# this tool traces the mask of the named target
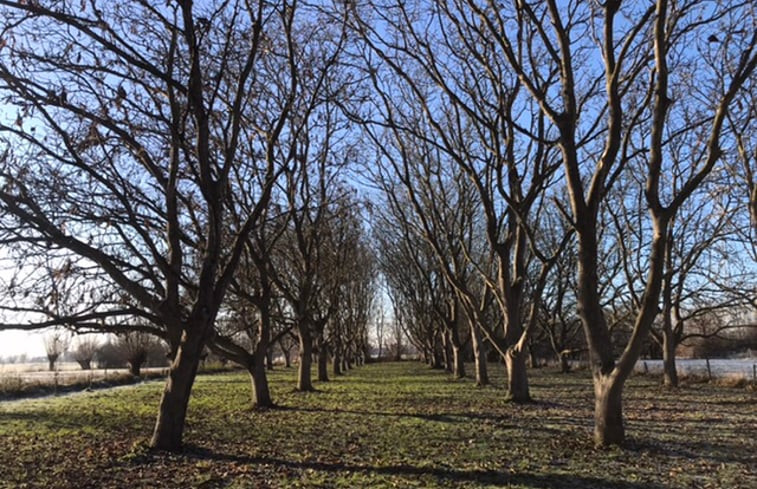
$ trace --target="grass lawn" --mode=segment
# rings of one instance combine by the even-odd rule
[[[672,392],[659,387],[655,378],[635,377],[626,385],[625,414],[629,441],[626,447],[600,451],[592,447],[592,387],[586,371],[564,375],[545,369],[531,371],[532,394],[538,402],[523,406],[504,403],[502,367],[490,365],[495,385],[477,389],[470,379],[457,381],[414,362],[366,365],[328,383],[316,383],[321,392],[305,394],[293,392],[295,370],[279,369],[271,374],[272,395],[283,408],[259,412],[249,408],[250,386],[247,374],[233,373],[199,376],[194,389],[185,436],[185,455],[149,454],[143,446],[151,431],[162,388],[162,381],[104,391],[0,403],[0,488],[48,488],[249,487],[424,487],[618,488],[757,488],[757,394],[753,391],[696,383]]]

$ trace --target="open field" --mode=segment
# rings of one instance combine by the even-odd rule
[[[707,361],[702,359],[676,359],[677,372],[680,377],[693,376],[707,377],[710,373],[713,378],[730,379],[741,378],[750,381],[755,381],[757,376],[757,358],[753,357],[748,358],[732,359],[712,359],[709,361],[710,369],[708,374]],[[635,370],[638,372],[647,372],[655,374],[662,374],[663,368],[662,360],[655,360],[641,359],[636,362]]]
[[[74,383],[81,383],[86,380],[93,381],[106,380],[110,377],[118,377],[129,373],[127,368],[113,368],[109,369],[93,368],[89,370],[82,370],[77,363],[69,363],[58,364],[53,372],[48,370],[47,364],[37,363],[0,365],[0,382],[11,380],[26,384],[33,384],[46,385],[57,383],[63,385]],[[167,367],[143,367],[141,372],[153,374],[163,374],[167,371]]]
[[[186,434],[187,452],[181,456],[147,453],[143,444],[151,429],[162,387],[161,382],[55,398],[0,402],[0,487],[132,487],[501,487],[546,488],[757,488],[757,395],[754,391],[694,383],[674,392],[662,389],[652,377],[634,377],[625,392],[628,446],[599,452],[591,443],[593,392],[586,372],[561,375],[545,369],[531,372],[534,404],[520,406],[503,402],[502,368],[492,365],[496,385],[477,389],[470,380],[452,381],[445,374],[412,362],[365,366],[327,384],[317,383],[320,393],[294,393],[294,370],[280,369],[272,374],[272,392],[282,409],[255,412],[249,406],[249,380],[242,372],[198,377],[190,408]]]
[[[10,399],[38,396],[97,388],[105,388],[117,385],[132,384],[145,379],[150,379],[164,376],[168,369],[163,367],[151,368],[142,368],[140,377],[133,377],[126,368],[82,370],[77,364],[62,364],[53,371],[47,371],[47,364],[22,364],[0,365],[0,402]]]

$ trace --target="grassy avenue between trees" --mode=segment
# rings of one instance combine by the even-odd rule
[[[305,394],[293,391],[295,370],[278,369],[271,374],[272,395],[281,409],[258,411],[251,409],[249,376],[243,372],[198,376],[189,407],[185,454],[150,453],[146,447],[163,384],[159,382],[59,397],[0,402],[0,488],[205,487],[442,487],[607,488],[757,488],[757,395],[753,390],[692,383],[679,390],[663,389],[655,377],[633,376],[624,394],[628,439],[624,447],[599,450],[592,445],[593,393],[588,371],[557,375],[552,369],[531,370],[533,404],[519,405],[503,402],[503,368],[492,365],[494,386],[477,389],[469,379],[458,381],[418,363],[369,364],[317,387],[318,392]]]

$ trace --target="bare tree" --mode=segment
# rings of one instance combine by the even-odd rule
[[[99,342],[96,337],[90,335],[78,337],[75,348],[73,352],[73,357],[83,370],[90,370],[91,368],[92,362],[100,346]]]
[[[390,108],[390,117],[377,120],[382,125],[408,132],[455,157],[455,146],[503,152],[502,166],[496,158],[457,158],[477,170],[468,175],[503,174],[505,192],[499,192],[517,223],[512,230],[525,233],[530,199],[520,200],[529,190],[512,191],[512,174],[526,175],[516,163],[541,145],[558,147],[569,194],[570,208],[557,201],[577,234],[577,308],[588,344],[595,389],[595,439],[598,446],[623,442],[622,392],[656,316],[662,284],[668,225],[684,202],[704,180],[727,149],[729,138],[722,138],[730,107],[750,78],[756,64],[754,18],[747,2],[670,2],[659,0],[653,5],[617,1],[577,3],[566,9],[554,2],[499,2],[465,0],[411,4],[402,2],[376,3],[377,8],[355,7],[356,29],[367,41],[372,53],[401,78],[394,86],[382,77],[372,79],[385,96],[381,103]],[[641,161],[644,171],[643,197],[653,238],[648,248],[649,264],[641,305],[628,338],[616,353],[601,294],[600,265],[601,249],[600,212],[606,196],[632,161]],[[518,322],[515,297],[522,295],[519,282],[504,282],[498,298],[508,325]],[[683,146],[692,155],[684,168],[668,161],[670,149]],[[470,131],[477,135],[504,125],[501,136],[470,145]],[[538,181],[544,173],[514,180],[521,185]],[[523,268],[524,258],[508,260],[509,253],[497,255]],[[403,103],[409,96],[426,104],[417,107]],[[472,63],[491,67],[466,74]],[[675,193],[666,185],[675,178],[680,182]],[[501,110],[487,110],[475,101],[496,106]],[[413,142],[400,148],[407,156]],[[481,130],[471,122],[483,118]],[[417,83],[419,73],[430,82]],[[520,273],[504,275],[517,281]],[[460,51],[441,49],[459,45]],[[475,97],[485,88],[487,97]],[[523,144],[512,144],[524,135]],[[435,129],[434,139],[425,135]]]
[[[371,12],[356,16],[356,26],[376,62],[367,59],[369,76],[379,97],[372,114],[365,119],[367,130],[406,191],[421,232],[437,256],[442,272],[471,317],[482,303],[452,264],[449,249],[460,248],[459,255],[471,258],[465,238],[452,234],[460,231],[443,227],[446,197],[442,191],[456,181],[471,181],[474,203],[493,266],[473,265],[491,294],[503,320],[494,328],[477,321],[508,367],[508,397],[517,403],[530,401],[526,370],[527,348],[547,274],[560,249],[541,249],[534,238],[540,213],[561,160],[553,144],[555,134],[547,123],[547,117],[524,91],[516,73],[510,69],[508,57],[492,42],[491,33],[480,25],[483,16],[461,2],[446,2],[409,4],[392,2],[392,15],[378,14],[387,7],[376,1]],[[542,267],[534,274],[528,272],[529,265],[538,261]],[[503,341],[497,341],[494,329],[502,329]],[[373,24],[371,15],[383,20]]]
[[[281,68],[295,62],[291,39],[296,3],[278,3],[208,2],[195,6],[190,0],[157,6],[135,0],[106,6],[97,2],[80,4],[0,1],[3,43],[0,59],[0,90],[6,103],[17,110],[16,120],[0,120],[0,132],[8,150],[0,163],[0,211],[4,244],[26,246],[39,253],[57,253],[85,274],[92,289],[101,288],[106,294],[93,299],[85,293],[77,308],[62,316],[50,308],[22,305],[18,308],[42,313],[31,322],[10,325],[29,329],[47,324],[65,324],[93,330],[151,332],[168,340],[173,358],[151,442],[153,448],[179,451],[189,397],[200,358],[249,234],[269,202],[272,187],[280,170],[273,150],[298,89],[296,78],[283,88],[273,83]],[[228,194],[237,190],[237,176],[257,183],[255,205],[233,222],[229,220]],[[284,43],[273,43],[268,31],[280,33]],[[256,148],[240,157],[241,146]]]
[[[737,310],[754,303],[755,297],[750,285],[754,280],[753,274],[738,256],[743,255],[739,241],[733,238],[739,234],[733,227],[733,214],[738,212],[738,201],[730,191],[725,191],[717,174],[712,174],[679,209],[668,225],[660,302],[660,314],[650,330],[652,337],[662,350],[664,384],[673,387],[678,385],[675,357],[677,347],[692,335],[686,325],[701,316],[720,311]],[[606,211],[611,215],[618,234],[618,247],[622,255],[627,288],[628,307],[637,313],[641,305],[644,288],[644,276],[649,266],[646,248],[652,241],[651,230],[644,223],[644,205],[639,198],[636,209],[626,197],[624,206],[613,198]],[[675,161],[687,152],[685,146],[670,149],[670,160]],[[706,335],[713,337],[727,330],[729,326],[725,324],[712,330]],[[671,192],[677,192],[678,181],[670,182]]]
[[[48,357],[48,367],[49,371],[54,371],[57,360],[69,349],[70,339],[69,333],[64,330],[56,328],[44,338],[44,343],[47,359]]]
[[[380,270],[386,281],[392,303],[394,320],[393,335],[394,343],[393,347],[395,360],[400,360],[402,353],[403,336],[407,335],[408,339],[422,353],[422,358],[433,368],[440,368],[444,366],[442,336],[444,332],[443,322],[446,312],[446,304],[449,297],[445,288],[445,279],[440,272],[435,255],[424,238],[415,233],[408,232],[407,222],[399,216],[388,212],[376,216],[373,224],[373,228]]]
[[[373,316],[373,320],[374,332],[376,340],[377,356],[377,360],[382,360],[384,353],[384,346],[386,342],[385,334],[386,330],[387,322],[385,305],[378,300],[375,304],[375,308]]]
[[[595,391],[595,440],[598,445],[622,443],[625,435],[622,416],[622,392],[656,316],[662,283],[668,225],[679,209],[710,172],[722,155],[721,135],[729,108],[757,63],[754,47],[753,15],[743,3],[692,2],[670,4],[661,0],[650,6],[611,1],[598,6],[587,3],[565,11],[551,0],[538,5],[520,1],[503,8],[466,2],[507,58],[511,69],[556,130],[570,197],[572,223],[577,235],[578,262],[577,281],[578,310],[589,348]],[[599,289],[599,214],[602,203],[629,161],[642,157],[646,176],[643,193],[654,236],[649,248],[649,267],[641,303],[631,334],[617,361]],[[697,156],[687,169],[675,168],[665,163],[669,147],[685,145]],[[695,59],[701,59],[694,77],[677,75]],[[676,174],[681,180],[677,193],[668,192],[666,184]],[[714,47],[708,40],[716,33],[723,42]],[[593,52],[602,63],[586,62]],[[523,56],[538,49],[546,56]],[[647,81],[641,75],[649,70],[653,75]],[[604,109],[595,111],[592,104],[599,103]],[[721,66],[728,66],[728,74],[725,78]]]
[[[163,350],[158,339],[148,333],[138,332],[126,332],[118,337],[116,346],[120,351],[123,358],[128,365],[129,373],[136,377],[140,376],[142,367],[148,360],[149,356],[157,350],[161,351]]]

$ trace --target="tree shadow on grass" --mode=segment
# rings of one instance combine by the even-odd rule
[[[723,463],[739,463],[749,466],[754,464],[754,455],[747,450],[740,450],[739,445],[714,442],[689,440],[685,442],[673,442],[659,443],[645,439],[628,439],[624,445],[625,450],[636,452],[645,452],[649,454],[667,458],[678,458],[693,461],[704,458]]]
[[[506,413],[454,412],[431,412],[427,413],[417,412],[398,412],[333,408],[306,407],[296,406],[279,406],[277,409],[310,413],[322,413],[377,417],[404,418],[415,418],[421,420],[453,424],[469,421],[484,421],[495,422],[503,426],[514,426],[512,423],[513,415]],[[579,417],[574,419],[540,415],[540,419],[557,425],[590,429],[593,425],[593,421],[587,417]],[[542,424],[530,427],[530,429],[540,430],[552,433],[562,432],[553,428],[545,428]],[[526,407],[553,407],[558,405],[553,403],[532,403]]]
[[[500,416],[492,416],[474,413],[448,413],[444,414],[438,413],[408,413],[400,412],[396,413],[390,412],[363,410],[353,410],[336,408],[332,409],[309,407],[286,407],[282,406],[281,409],[295,411],[314,413],[344,414],[361,416],[380,417],[403,418],[415,418],[427,421],[441,422],[446,423],[459,423],[465,420],[460,418],[467,418],[481,420],[486,419],[500,421],[507,418]]]
[[[295,470],[311,470],[327,473],[359,473],[367,475],[375,475],[396,476],[412,478],[425,477],[433,477],[442,484],[451,483],[474,483],[483,485],[508,487],[512,485],[520,485],[536,489],[561,488],[646,489],[663,489],[664,486],[642,482],[616,481],[581,475],[556,473],[548,474],[511,473],[503,471],[474,469],[468,470],[443,467],[421,467],[408,464],[400,464],[379,466],[342,463],[332,463],[316,461],[294,461],[274,457],[237,455],[215,452],[199,447],[187,447],[186,456],[199,459],[225,463],[267,465]]]

